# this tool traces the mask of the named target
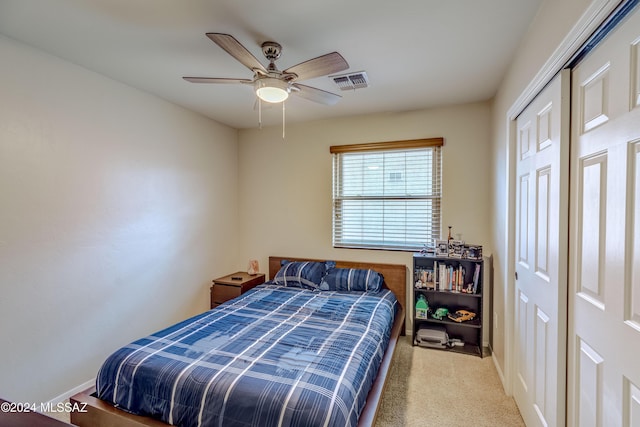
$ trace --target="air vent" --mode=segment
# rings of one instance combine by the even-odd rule
[[[338,87],[339,89],[344,91],[365,88],[369,86],[368,78],[366,72],[362,71],[360,72],[352,73],[340,75],[329,76]]]

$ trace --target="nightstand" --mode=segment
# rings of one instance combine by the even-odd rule
[[[232,274],[222,277],[213,280],[210,293],[211,297],[211,308],[216,307],[224,302],[236,297],[260,284],[265,283],[265,274],[261,273],[250,275],[245,272],[237,272]],[[241,279],[235,280],[236,277]]]

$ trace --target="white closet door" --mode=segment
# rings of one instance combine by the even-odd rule
[[[636,11],[623,22],[572,71],[572,117],[570,229],[568,403],[567,418],[569,426],[640,426],[640,12]]]
[[[569,139],[570,73],[564,70],[549,84],[517,118],[516,215],[516,259],[514,347],[515,363],[514,396],[524,420],[528,426],[563,426],[565,421],[566,361],[567,248]]]

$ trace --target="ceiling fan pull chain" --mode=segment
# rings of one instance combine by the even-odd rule
[[[285,102],[282,102],[282,135],[283,141],[285,138]]]
[[[261,112],[261,100],[258,96],[258,103],[259,121],[259,129],[263,128],[262,127]]]

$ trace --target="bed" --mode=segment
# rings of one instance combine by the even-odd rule
[[[337,274],[323,276],[322,289],[295,285],[299,281],[304,284],[309,264],[316,270],[309,274],[315,276],[322,261],[290,257],[269,257],[269,281],[216,308],[137,341],[114,352],[101,367],[94,387],[72,396],[71,402],[81,404],[87,411],[71,413],[71,423],[85,427],[115,426],[218,425],[341,425],[372,426],[398,337],[404,330],[404,311],[402,307],[406,296],[406,269],[405,265],[339,261],[329,267]],[[366,283],[376,283],[377,272],[385,278],[380,292],[346,292],[341,283],[351,285],[353,272],[366,275]],[[168,383],[157,381],[158,373],[172,378]],[[303,280],[296,268],[304,268]],[[341,360],[350,360],[355,364],[347,365]],[[287,269],[281,266],[286,259]]]

